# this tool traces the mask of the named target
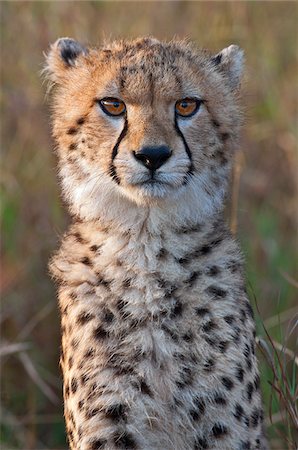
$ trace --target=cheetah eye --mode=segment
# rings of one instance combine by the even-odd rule
[[[120,116],[124,114],[126,110],[126,107],[124,102],[116,98],[105,98],[98,101],[102,109],[107,115],[114,116]]]
[[[183,117],[190,117],[195,114],[198,110],[202,102],[200,100],[191,98],[186,98],[176,102],[175,109],[176,114]]]

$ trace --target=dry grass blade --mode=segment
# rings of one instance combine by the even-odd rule
[[[52,302],[48,302],[42,309],[36,313],[21,331],[18,336],[18,339],[23,339],[28,336],[37,325],[40,321],[41,321],[51,312],[54,307],[54,303]]]
[[[298,281],[293,278],[288,274],[285,272],[281,270],[280,271],[281,274],[289,283],[290,284],[295,287],[298,288]]]
[[[22,352],[30,348],[30,345],[27,343],[16,343],[12,344],[6,344],[1,346],[0,349],[0,357],[15,353]]]
[[[22,363],[26,371],[30,377],[38,386],[44,394],[52,403],[57,404],[59,400],[59,398],[53,391],[44,381],[40,376],[28,355],[25,353],[20,353],[22,354],[18,355],[20,360]]]
[[[238,201],[239,197],[240,179],[242,170],[244,163],[244,156],[242,152],[236,153],[233,169],[233,175],[231,199],[230,227],[231,231],[235,236],[238,226],[238,219],[237,221],[238,213]]]
[[[296,306],[292,308],[290,308],[280,313],[268,318],[263,321],[264,326],[268,329],[268,328],[272,328],[281,324],[282,323],[287,321],[291,319],[296,315],[297,317],[298,311],[297,313],[297,308]]]
[[[262,326],[265,333],[265,338],[257,336],[256,341],[263,355],[266,362],[271,370],[272,380],[267,380],[271,388],[269,403],[269,418],[272,425],[278,423],[283,427],[281,431],[277,426],[274,431],[288,444],[286,448],[297,449],[297,447],[294,436],[295,430],[298,430],[298,413],[296,404],[295,373],[295,369],[298,365],[298,359],[294,352],[288,346],[289,339],[294,333],[297,323],[294,316],[287,311],[288,319],[288,323],[286,337],[283,344],[274,339],[268,332],[264,322],[262,322]],[[273,403],[275,399],[280,406],[280,411],[273,413]],[[275,323],[280,325],[280,321],[278,315],[273,317]],[[256,298],[253,292],[257,310],[259,312]],[[291,369],[293,373],[293,379],[291,382]],[[294,318],[294,323],[290,320]]]

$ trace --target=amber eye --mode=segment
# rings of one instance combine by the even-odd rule
[[[100,99],[99,103],[103,111],[107,114],[111,116],[119,116],[124,114],[126,110],[126,107],[124,102],[116,98],[105,98],[101,100]]]
[[[193,115],[198,110],[201,103],[201,101],[196,99],[186,98],[176,102],[175,109],[177,115],[184,117],[189,117]]]

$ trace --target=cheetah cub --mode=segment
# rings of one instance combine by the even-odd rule
[[[241,253],[223,220],[223,208],[232,161],[238,137],[241,116],[237,100],[244,53],[234,44],[214,56],[205,51],[198,51],[186,42],[174,41],[167,44],[151,38],[114,42],[97,49],[86,49],[73,39],[63,38],[54,43],[47,57],[47,75],[53,87],[53,135],[56,140],[63,197],[68,205],[73,221],[50,265],[51,274],[57,280],[62,322],[62,347],[61,364],[64,380],[65,417],[70,448],[77,450],[119,449],[146,450],[242,450],[267,448],[262,429],[263,418],[254,338],[255,332],[252,309],[246,296]]]

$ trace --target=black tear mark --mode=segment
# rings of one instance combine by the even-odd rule
[[[192,161],[192,154],[189,147],[187,142],[183,134],[178,125],[177,116],[175,116],[174,126],[177,133],[182,140],[187,154],[191,163],[190,167],[188,172],[189,172],[190,176],[194,171],[194,167]]]
[[[124,127],[123,128],[112,151],[112,157],[109,169],[109,174],[114,181],[119,185],[120,184],[120,180],[118,176],[117,175],[115,166],[113,162],[115,158],[117,155],[119,146],[121,142],[127,133],[128,129],[128,126],[127,117],[125,117]]]

